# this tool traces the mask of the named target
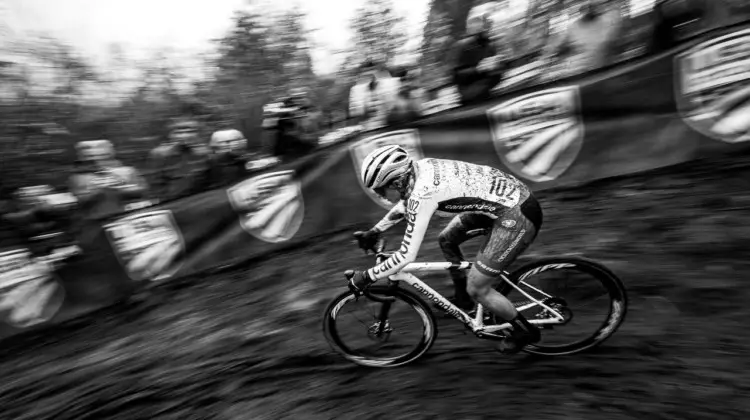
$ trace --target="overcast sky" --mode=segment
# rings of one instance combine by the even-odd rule
[[[119,43],[131,57],[145,57],[149,51],[169,46],[188,53],[204,51],[210,48],[209,40],[221,36],[229,27],[233,11],[246,7],[246,0],[0,0],[0,13],[17,36],[32,31],[44,32],[68,42],[76,47],[95,62],[103,65],[110,44]],[[337,57],[331,57],[329,51],[345,47],[349,38],[348,21],[357,6],[365,0],[270,0],[274,7],[287,8],[294,7],[308,11],[307,27],[319,30],[313,35],[318,46],[322,47],[313,52],[316,72],[331,72],[339,62]],[[403,0],[394,2],[398,11],[407,19],[414,43],[421,30],[428,6],[428,0]]]

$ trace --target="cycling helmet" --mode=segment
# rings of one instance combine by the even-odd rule
[[[363,161],[361,171],[361,179],[364,186],[373,190],[380,196],[385,197],[385,188],[394,180],[406,173],[412,167],[412,159],[406,150],[400,146],[396,145],[387,145],[379,148],[367,155]]]

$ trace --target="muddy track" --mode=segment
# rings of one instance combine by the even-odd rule
[[[734,156],[684,165],[667,171],[603,182],[582,189],[542,194],[546,225],[527,257],[555,254],[585,255],[603,262],[624,279],[631,298],[630,314],[620,331],[601,348],[587,354],[542,360],[524,355],[500,357],[489,343],[477,341],[451,319],[439,318],[440,337],[425,361],[391,370],[370,370],[353,366],[331,352],[320,331],[320,314],[328,300],[343,289],[342,270],[367,266],[370,262],[343,234],[243,269],[160,287],[146,300],[126,308],[104,311],[59,333],[47,332],[35,338],[39,343],[32,346],[6,345],[0,363],[3,379],[0,390],[0,419],[26,420],[161,419],[470,419],[499,418],[532,419],[740,419],[750,414],[750,364],[747,316],[750,297],[750,156]],[[421,254],[424,260],[440,257],[435,239],[427,241]],[[434,276],[425,279],[445,292],[448,280]],[[428,235],[434,238],[444,220],[440,220]]]

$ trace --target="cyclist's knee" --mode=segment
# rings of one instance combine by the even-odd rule
[[[496,280],[496,278],[482,273],[473,268],[470,272],[467,281],[467,292],[475,301],[480,301],[491,291]]]
[[[460,247],[460,243],[452,232],[445,230],[438,237],[438,242],[443,255],[448,262],[459,263],[462,261],[463,257]]]
[[[443,251],[450,250],[457,245],[453,239],[451,234],[452,233],[444,229],[438,236],[438,242],[440,247]]]

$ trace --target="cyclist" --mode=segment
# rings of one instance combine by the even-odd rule
[[[372,249],[380,234],[406,218],[407,225],[401,248],[383,263],[364,271],[355,271],[348,285],[356,294],[375,281],[395,274],[409,263],[415,260],[433,213],[458,213],[441,235],[441,245],[449,260],[461,257],[457,244],[469,238],[471,232],[480,229],[489,232],[476,260],[466,279],[457,272],[452,272],[456,293],[455,301],[465,308],[474,306],[469,297],[483,305],[489,311],[513,326],[511,335],[501,342],[499,350],[505,353],[516,353],[525,346],[540,341],[540,331],[527,321],[504,295],[494,290],[493,285],[502,271],[532,243],[543,221],[541,207],[527,186],[514,177],[495,168],[460,161],[426,158],[415,162],[401,146],[389,145],[378,148],[367,156],[362,163],[361,178],[363,183],[385,201],[387,190],[395,190],[399,196],[398,202],[381,221],[368,231],[354,233],[363,248]]]

